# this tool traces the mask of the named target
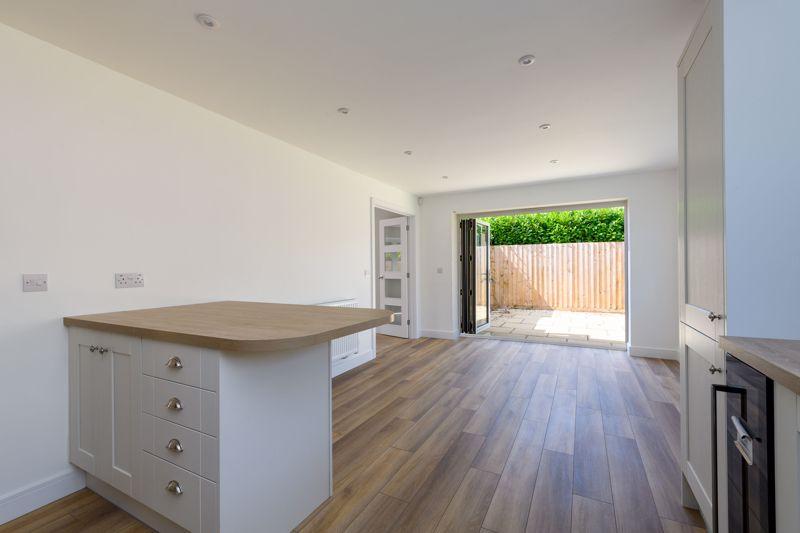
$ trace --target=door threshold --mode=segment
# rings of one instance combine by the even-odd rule
[[[461,332],[460,337],[478,339],[493,339],[505,341],[509,341],[538,344],[543,344],[563,346],[569,346],[586,348],[603,349],[628,352],[628,346],[615,346],[610,344],[604,344],[605,341],[570,341],[559,339],[550,338],[532,339],[522,339],[515,337],[499,335],[469,334]]]

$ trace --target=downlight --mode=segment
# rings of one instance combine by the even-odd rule
[[[204,13],[200,13],[195,16],[196,21],[202,26],[207,29],[211,30],[215,30],[219,28],[220,24],[213,16]]]

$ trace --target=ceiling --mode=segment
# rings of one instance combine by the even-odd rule
[[[0,0],[0,21],[352,169],[417,194],[498,186],[558,178],[673,167],[677,164],[676,62],[703,7],[704,0],[344,0],[170,0]],[[198,13],[210,13],[221,23],[217,30],[204,29],[193,17]],[[517,59],[526,53],[537,56],[533,66],[519,66]],[[351,109],[347,116],[336,112],[342,105]],[[549,131],[539,129],[541,123],[553,124]]]

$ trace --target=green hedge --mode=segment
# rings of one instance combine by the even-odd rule
[[[571,211],[565,211],[493,217],[481,219],[491,225],[491,245],[508,245],[589,242],[603,242],[624,241],[624,208],[602,208]]]

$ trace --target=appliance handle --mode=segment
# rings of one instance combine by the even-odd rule
[[[747,390],[743,388],[714,384],[711,388],[712,418],[712,480],[713,532],[719,531],[719,524],[718,465],[717,412],[717,393],[720,392],[738,394],[740,397],[740,411],[746,418],[747,408]],[[743,486],[747,487],[747,472],[743,467]]]
[[[734,441],[734,445],[742,456],[745,461],[749,466],[753,466],[753,440],[740,418],[736,416],[731,416],[731,420],[736,431],[736,438]]]

